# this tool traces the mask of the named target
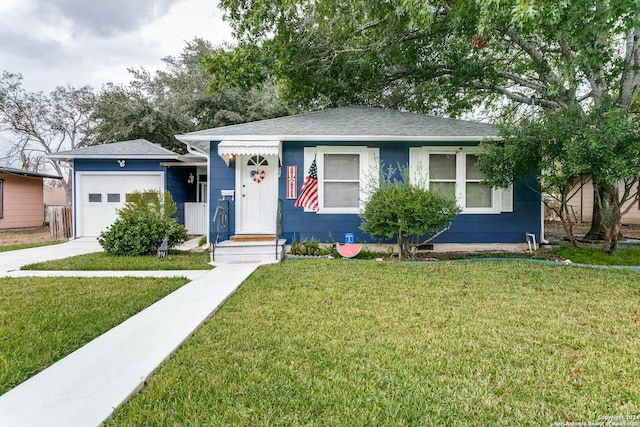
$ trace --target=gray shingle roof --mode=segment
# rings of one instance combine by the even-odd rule
[[[84,147],[72,150],[63,151],[46,156],[55,159],[94,158],[113,158],[117,157],[122,158],[138,158],[161,159],[174,159],[178,157],[178,154],[165,148],[144,139],[138,139],[134,140],[126,141]]]
[[[437,138],[467,140],[475,140],[498,135],[497,129],[491,124],[432,116],[399,111],[376,107],[352,106],[314,112],[216,128],[176,136],[181,141],[197,141],[231,139],[254,136],[264,136],[282,140],[294,140],[317,139],[324,137],[350,139],[364,139],[368,137],[398,139],[433,139]]]

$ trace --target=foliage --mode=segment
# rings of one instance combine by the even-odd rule
[[[184,152],[184,145],[175,139],[176,134],[284,115],[290,112],[279,99],[273,85],[266,85],[259,89],[226,88],[213,91],[206,91],[211,82],[211,76],[204,71],[201,59],[203,55],[217,52],[210,42],[197,38],[186,44],[181,54],[176,57],[169,56],[162,59],[166,68],[152,73],[144,69],[130,69],[133,79],[129,85],[106,85],[101,92],[93,115],[96,125],[91,137],[94,143],[101,143],[144,138],[177,152]]]
[[[456,263],[431,265],[330,260],[298,260],[260,267],[154,376],[146,388],[117,410],[109,426],[223,425],[338,426],[390,425],[397,426],[542,426],[569,421],[597,423],[603,414],[635,417],[640,410],[638,356],[640,349],[637,272],[579,269],[514,262]]]
[[[258,0],[248,3],[241,0],[221,0],[222,5],[240,43],[235,58],[217,62],[217,67],[210,69],[216,81],[233,85],[258,60],[257,68],[266,67],[270,72],[252,73],[249,82],[275,76],[283,90],[297,102],[312,106],[341,105],[350,103],[379,104],[422,112],[437,111],[455,115],[481,105],[499,110],[503,116],[524,114],[523,104],[551,110],[577,103],[591,103],[600,108],[614,103],[627,110],[639,91],[640,38],[635,37],[640,19],[636,0],[537,1],[527,2],[473,0],[469,1],[391,2],[380,0],[293,0]]]
[[[184,284],[184,278],[51,278],[42,277],[38,278],[0,278],[0,323],[2,327],[2,362],[0,366],[0,394],[2,394],[134,315]]]
[[[155,192],[136,192],[128,196],[127,202],[119,212],[119,217],[106,231],[102,232],[98,240],[107,253],[118,256],[138,256],[155,254],[164,238],[168,239],[169,249],[185,241],[186,237],[186,229],[171,216],[176,212],[176,206],[169,192]]]
[[[22,76],[4,71],[0,79],[0,131],[8,141],[7,162],[20,162],[21,168],[32,171],[42,171],[47,164],[61,177],[67,197],[67,203],[71,204],[71,170],[45,157],[48,154],[84,146],[88,143],[87,137],[92,125],[90,115],[97,100],[91,86],[86,86],[78,89],[71,87],[58,87],[48,95],[38,92],[28,92],[22,88]]]
[[[90,253],[71,257],[26,265],[20,269],[25,270],[79,271],[99,271],[103,270],[114,271],[145,271],[168,270],[204,270],[211,269],[210,260],[210,255],[208,251],[196,252],[189,252],[172,250],[166,258],[158,258],[156,254],[145,256],[118,256],[103,252]]]
[[[365,232],[376,238],[396,238],[400,259],[417,246],[427,242],[450,227],[452,221],[461,210],[456,201],[437,192],[431,191],[418,184],[410,183],[408,177],[408,167],[402,167],[402,179],[393,178],[395,170],[390,167],[387,174],[383,174],[380,185],[370,196],[361,215],[363,222],[360,228]],[[428,233],[432,235],[425,241],[421,240]]]
[[[621,217],[625,213],[621,207],[630,202],[626,211],[638,200],[637,184],[640,177],[640,122],[635,114],[616,109],[584,113],[580,108],[575,106],[547,113],[534,120],[524,120],[520,127],[504,127],[501,131],[502,139],[482,142],[483,151],[479,157],[478,167],[484,172],[490,185],[505,187],[533,173],[539,182],[541,193],[549,197],[544,199],[546,205],[558,215],[572,243],[578,245],[573,233],[572,216],[569,211],[569,202],[580,190],[580,183],[590,179],[596,189],[596,206],[601,215],[605,231],[603,249],[610,251],[615,249],[620,228]],[[622,191],[617,190],[620,183]]]
[[[312,239],[307,239],[302,241],[294,241],[291,243],[290,252],[292,255],[299,256],[317,256],[321,254],[320,244],[318,240]]]

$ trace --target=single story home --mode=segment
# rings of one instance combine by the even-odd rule
[[[361,231],[359,213],[367,200],[368,184],[376,176],[381,164],[389,166],[407,165],[412,178],[428,186],[451,194],[463,209],[450,229],[434,240],[436,248],[449,249],[466,247],[489,248],[526,247],[526,235],[533,236],[539,241],[543,234],[542,204],[538,193],[532,190],[536,181],[519,183],[508,189],[491,188],[483,183],[483,175],[476,167],[478,144],[484,139],[498,137],[497,129],[490,124],[444,118],[374,107],[352,106],[210,129],[176,136],[190,152],[208,162],[209,213],[210,223],[219,216],[228,216],[228,224],[220,230],[210,229],[209,240],[215,242],[231,236],[231,242],[270,236],[291,242],[312,239],[322,242],[342,242],[346,233],[352,235],[355,242],[373,243],[377,240]],[[310,173],[315,179],[312,205],[299,202],[300,197],[308,198],[303,184]]]
[[[8,229],[38,227],[44,226],[45,218],[43,195],[43,182],[44,178],[55,179],[61,179],[60,176],[50,174],[27,171],[20,169],[5,167],[0,167],[0,229]]]
[[[347,234],[359,243],[379,243],[360,229],[360,214],[380,165],[409,167],[412,180],[451,194],[463,208],[450,229],[433,241],[437,249],[473,248],[525,248],[527,233],[539,241],[543,234],[542,204],[539,195],[531,189],[535,181],[519,183],[508,189],[491,188],[484,184],[482,174],[476,167],[478,144],[484,139],[497,137],[497,130],[489,124],[410,113],[375,107],[352,106],[216,128],[175,136],[187,146],[189,155],[181,156],[144,140],[129,141],[82,148],[50,155],[54,159],[70,162],[74,169],[75,236],[95,236],[115,220],[116,209],[124,203],[128,191],[152,188],[170,191],[178,205],[178,219],[185,224],[191,223],[185,209],[193,204],[204,224],[191,234],[207,234],[210,242],[216,243],[214,260],[230,260],[237,256],[251,259],[250,252],[260,245],[272,257],[281,258],[286,243],[311,239],[323,242],[342,242]],[[253,253],[258,259],[266,255]]]

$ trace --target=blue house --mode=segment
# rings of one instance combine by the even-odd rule
[[[490,188],[483,183],[483,175],[476,167],[478,144],[484,139],[497,137],[497,130],[490,124],[444,118],[373,107],[353,106],[222,127],[175,136],[186,145],[189,155],[181,156],[143,139],[88,147],[53,154],[48,157],[73,165],[75,236],[96,236],[111,224],[131,191],[150,189],[169,190],[178,205],[178,218],[192,234],[206,234],[215,245],[214,260],[281,258],[286,243],[311,239],[327,242],[342,242],[346,233],[353,233],[356,243],[379,243],[360,229],[360,212],[372,187],[380,165],[408,165],[413,181],[452,195],[463,209],[448,230],[433,241],[436,250],[526,247],[526,234],[531,233],[539,242],[543,232],[541,201],[534,181],[520,183],[509,189]],[[302,187],[312,168],[315,172],[313,188],[301,197]],[[295,202],[305,197],[312,200],[303,207]]]
[[[264,241],[272,244],[313,239],[323,242],[342,242],[345,233],[353,233],[356,242],[373,243],[378,241],[358,229],[361,222],[359,215],[380,165],[409,165],[411,179],[454,196],[463,210],[449,229],[433,242],[442,249],[465,245],[490,248],[524,246],[528,232],[540,239],[543,227],[540,196],[530,188],[536,182],[520,183],[509,189],[490,188],[483,183],[483,175],[476,167],[478,144],[484,139],[497,137],[497,130],[489,124],[396,111],[382,108],[353,106],[222,127],[175,136],[186,145],[189,152],[208,162],[209,219],[224,219],[209,230],[209,240],[219,243],[216,252],[221,257],[243,241]],[[317,206],[295,207],[304,182],[312,167],[318,176],[313,198],[317,197]]]

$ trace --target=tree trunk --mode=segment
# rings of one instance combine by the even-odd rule
[[[597,187],[602,185],[597,184],[594,182],[593,196],[592,215],[592,220],[590,229],[583,239],[588,240],[604,240],[605,236],[605,231],[602,225],[602,217],[599,205],[597,202],[599,192]]]
[[[594,183],[594,188],[597,188],[594,200],[594,207],[597,206],[600,217],[600,223],[601,227],[604,231],[602,250],[611,253],[616,247],[620,230],[621,214],[619,194],[617,185],[611,185],[602,183],[598,184]]]

